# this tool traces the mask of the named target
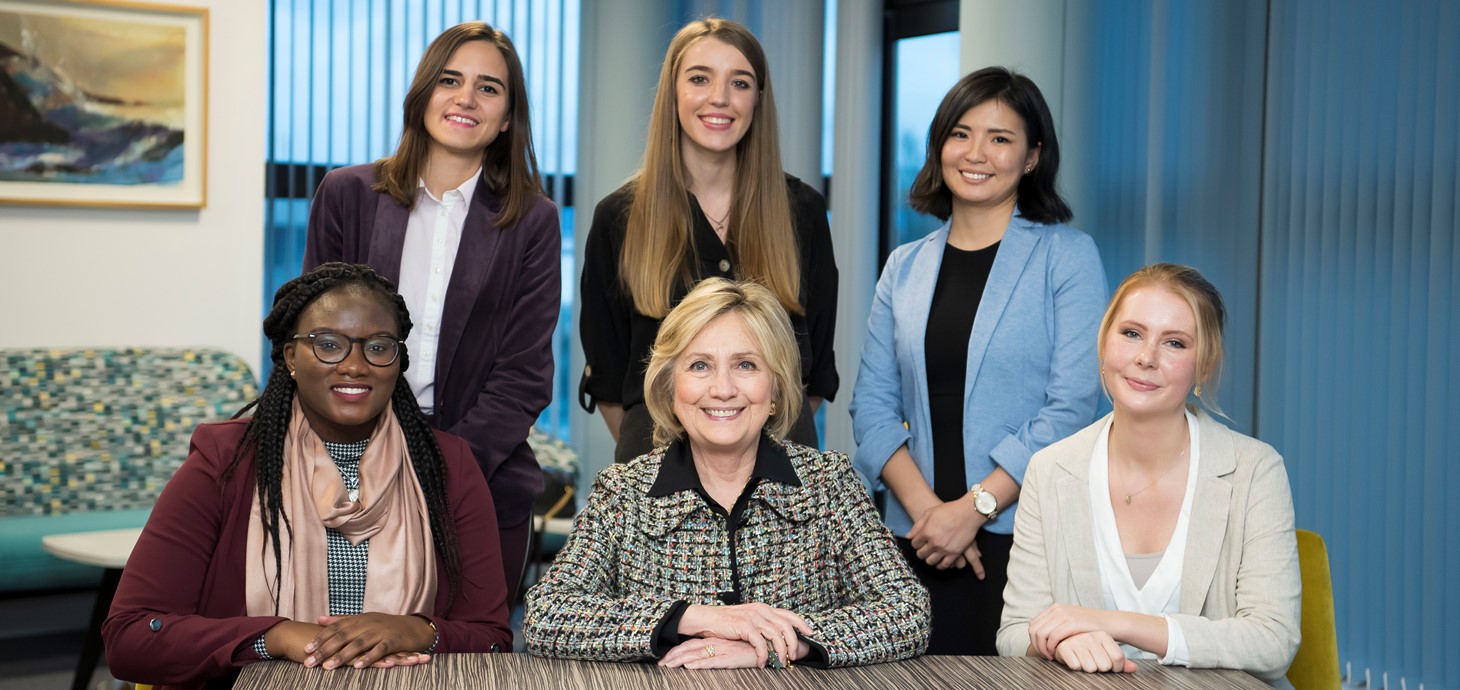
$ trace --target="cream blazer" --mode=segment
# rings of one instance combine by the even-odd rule
[[[1222,668],[1243,670],[1272,684],[1286,686],[1285,673],[1300,643],[1301,585],[1295,535],[1291,491],[1281,456],[1269,445],[1240,434],[1198,412],[1201,457],[1182,570],[1180,612],[1172,615],[1186,638],[1193,668]],[[1023,656],[1029,647],[1028,622],[1054,602],[1104,609],[1100,570],[1093,540],[1088,473],[1093,445],[1107,419],[1102,419],[1071,436],[1048,447],[1032,457],[1022,488],[997,646],[1001,655]]]

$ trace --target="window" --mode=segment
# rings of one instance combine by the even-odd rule
[[[956,2],[896,2],[888,2],[885,22],[884,73],[889,76],[884,87],[883,128],[883,159],[891,164],[884,165],[882,174],[883,204],[880,254],[884,259],[895,247],[925,235],[942,225],[938,219],[914,211],[907,205],[907,194],[925,158],[928,127],[944,94],[961,76]]]

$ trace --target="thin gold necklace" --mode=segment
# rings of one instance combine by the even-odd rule
[[[1168,475],[1186,454],[1189,450],[1189,439],[1180,454],[1173,459],[1167,468],[1163,472],[1140,489],[1136,491],[1126,493],[1124,497],[1124,501],[1127,505],[1131,504],[1133,497],[1143,492]],[[1122,485],[1125,485],[1123,476],[1121,480]]]
[[[712,228],[718,233],[723,232],[725,228],[725,224],[732,209],[729,206],[718,220],[714,217],[701,205],[701,210],[712,224]]]

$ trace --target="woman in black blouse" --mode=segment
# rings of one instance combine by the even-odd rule
[[[762,47],[744,25],[711,17],[689,23],[672,40],[660,75],[642,167],[633,179],[598,204],[585,248],[580,333],[587,362],[579,393],[586,410],[599,409],[618,443],[615,458],[621,462],[651,451],[653,423],[643,404],[644,366],[664,315],[700,280],[713,276],[754,280],[768,287],[790,315],[803,362],[805,401],[789,439],[808,446],[817,446],[812,411],[839,388],[833,353],[837,279],[824,198],[806,184],[782,171],[771,81]]]

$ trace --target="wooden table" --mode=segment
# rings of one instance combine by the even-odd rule
[[[73,679],[72,690],[85,690],[102,652],[100,628],[107,615],[123,569],[141,533],[142,528],[130,528],[49,535],[42,538],[43,548],[48,552],[65,560],[103,568],[103,575],[94,604],[89,625]]]
[[[1163,667],[1152,661],[1139,662],[1139,670],[1132,674],[1088,674],[1072,672],[1052,662],[1028,658],[972,657],[922,657],[902,662],[845,669],[826,670],[797,667],[787,670],[754,669],[699,671],[661,668],[652,664],[617,664],[544,659],[522,654],[442,654],[425,665],[409,668],[323,671],[287,661],[260,662],[245,667],[233,690],[290,688],[295,690],[469,688],[581,689],[651,688],[720,690],[725,688],[826,690],[868,688],[879,690],[898,690],[916,688],[1040,688],[1063,689],[1108,688],[1185,690],[1230,689],[1270,690],[1269,686],[1242,672]]]

